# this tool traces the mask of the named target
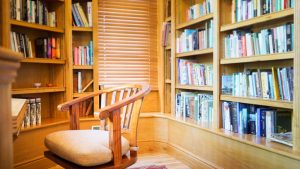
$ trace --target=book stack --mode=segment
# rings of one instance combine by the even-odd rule
[[[60,59],[61,57],[61,51],[60,46],[61,43],[60,38],[50,37],[45,37],[41,38],[37,38],[35,41],[35,47],[36,57],[39,58],[57,59]]]
[[[184,29],[184,30],[176,40],[176,47],[177,53],[188,52],[198,50],[200,50],[213,47],[213,20],[209,20],[211,21],[206,22],[204,28],[194,29]]]
[[[268,99],[283,100],[292,101],[293,99],[294,86],[293,79],[294,78],[293,67],[276,68],[272,67],[271,69],[267,69],[247,70],[244,72],[235,73],[231,75],[222,75],[222,94],[228,94],[236,96],[243,96],[256,97]]]
[[[203,1],[203,3],[196,4],[190,7],[187,12],[187,20],[191,20],[196,19],[200,17],[208,14],[213,12],[213,3],[212,5],[213,0],[205,0],[207,1]]]
[[[44,1],[38,0],[11,0],[11,18],[14,19],[24,21],[31,23],[33,23],[45,25],[52,27],[56,27],[56,15],[55,11],[51,12],[50,13],[47,7],[47,6]]]
[[[212,123],[213,105],[213,96],[209,94],[204,94],[189,92],[181,92],[176,94],[176,111],[175,116],[178,118],[187,119],[191,119],[198,123],[205,124],[210,124]]]
[[[87,46],[82,46],[74,47],[73,50],[73,59],[74,65],[93,65],[93,43],[91,40]]]
[[[162,41],[161,43],[163,47],[169,46],[171,41],[171,23],[169,22],[164,22],[162,26]]]
[[[28,127],[32,126],[41,125],[41,98],[30,98],[29,100],[28,98],[27,110],[25,114],[23,125],[23,127]]]
[[[255,135],[259,137],[265,137],[270,140],[272,137],[276,137],[278,135],[275,133],[284,133],[291,132],[292,116],[292,112],[284,110],[276,110],[268,107],[264,107],[246,104],[234,102],[222,102],[222,114],[223,128],[226,130],[241,134],[250,134]]]
[[[271,12],[276,12],[289,8],[294,8],[294,0],[232,0],[232,13],[231,11],[232,19],[232,23],[243,21],[249,19],[266,14],[273,13]]]
[[[287,23],[287,24],[273,28],[269,29],[264,29],[259,32],[243,31],[233,31],[233,33],[226,36],[224,40],[225,48],[225,58],[235,58],[248,56],[259,55],[264,55],[268,54],[281,53],[291,51],[293,51],[294,47],[294,23]]]
[[[27,35],[21,33],[11,32],[10,37],[11,35],[11,48],[13,51],[22,53],[25,58],[31,58],[33,57],[32,50],[32,46],[31,42],[28,37]]]
[[[82,6],[81,7],[80,3],[76,3],[72,4],[72,11],[73,21],[73,25],[80,27],[91,27],[93,26],[92,21],[92,2],[85,2],[87,3],[86,8],[86,15],[85,13]],[[87,13],[87,18],[86,16]]]
[[[178,73],[179,83],[182,85],[188,85],[203,86],[207,85],[208,86],[212,86],[213,82],[213,65],[209,64],[201,64],[191,60],[182,59],[178,59]]]

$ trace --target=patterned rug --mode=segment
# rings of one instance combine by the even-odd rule
[[[130,169],[166,169],[168,168],[164,165],[152,165],[148,166],[143,166],[139,167],[129,168]]]

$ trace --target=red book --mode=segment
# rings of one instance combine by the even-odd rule
[[[56,40],[53,36],[51,39],[51,47],[52,45],[51,50],[52,50],[51,53],[51,57],[52,59],[56,59],[57,58],[56,53]]]
[[[83,65],[87,65],[87,49],[88,48],[84,47],[84,61]]]
[[[76,47],[75,46],[74,51],[73,57],[74,65],[78,65],[78,48]]]
[[[246,47],[246,39],[245,35],[243,36],[242,37],[242,56],[247,56]]]

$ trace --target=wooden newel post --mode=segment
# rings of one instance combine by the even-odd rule
[[[17,74],[17,70],[20,66],[19,60],[21,59],[21,54],[15,53],[10,50],[6,49],[0,47],[0,151],[1,149],[0,158],[0,168],[7,169],[13,168],[13,144],[12,125],[11,102],[11,84]]]

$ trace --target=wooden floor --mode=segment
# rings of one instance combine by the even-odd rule
[[[145,166],[156,165],[164,165],[169,169],[190,169],[189,167],[184,164],[173,157],[167,154],[139,154],[137,163],[136,163],[128,169],[132,168]],[[50,168],[52,169],[62,169],[61,167],[57,166],[55,167]]]

